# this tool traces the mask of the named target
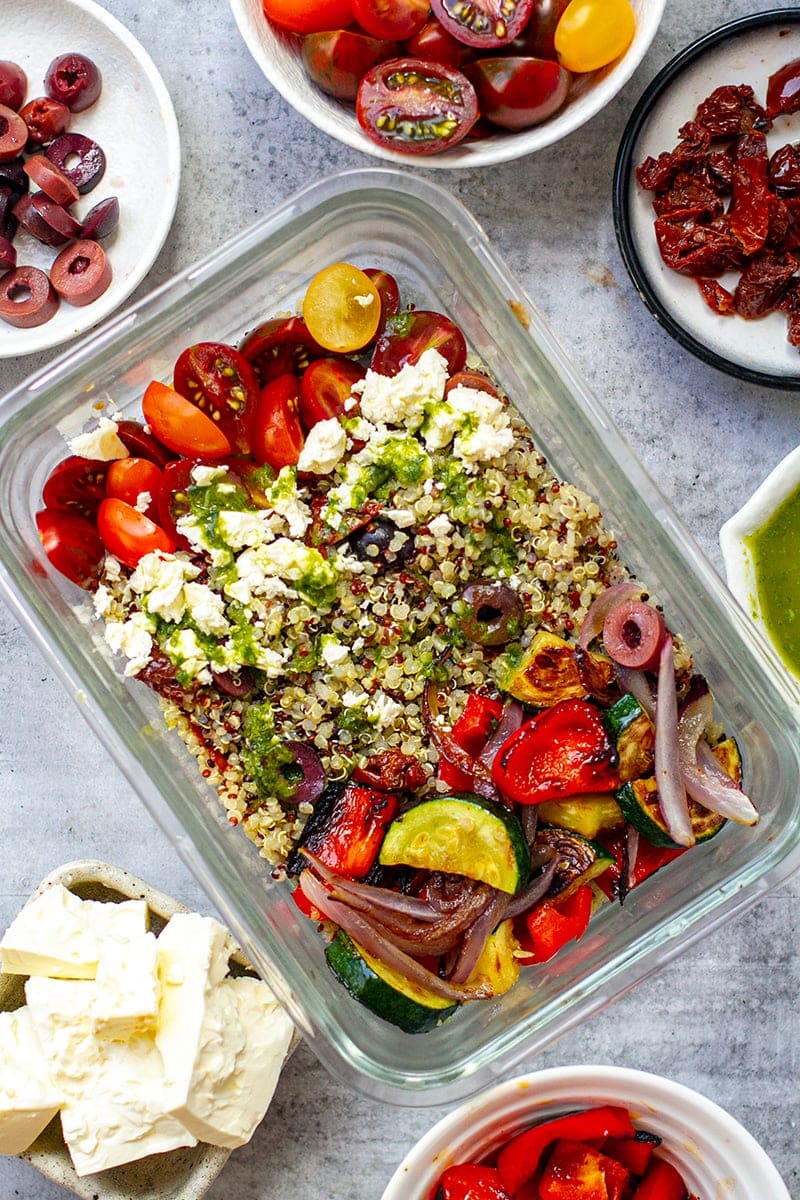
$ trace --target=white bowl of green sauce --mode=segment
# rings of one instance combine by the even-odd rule
[[[796,447],[778,464],[741,509],[722,526],[719,537],[728,585],[732,593],[766,635],[784,665],[796,681],[800,681],[800,447]],[[800,688],[795,687],[800,699]]]

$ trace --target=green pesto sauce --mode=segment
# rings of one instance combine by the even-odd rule
[[[251,704],[246,711],[243,724],[244,743],[242,753],[246,773],[255,783],[260,796],[287,800],[295,793],[302,772],[298,772],[292,752],[279,739],[275,730],[274,716],[271,705],[267,701],[257,704]]]
[[[800,547],[800,486],[789,495],[763,525],[745,539],[745,543],[750,551],[755,575],[758,604],[763,621],[782,659],[795,675],[800,676]]]
[[[217,522],[221,511],[254,511],[255,507],[246,489],[226,475],[204,485],[193,485],[187,489],[189,507],[193,517],[201,527],[209,545],[216,548],[227,549],[229,544],[217,532]]]

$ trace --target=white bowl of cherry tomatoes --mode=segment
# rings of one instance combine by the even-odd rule
[[[335,0],[229,0],[240,32],[266,78],[296,110],[319,128],[353,148],[379,158],[445,168],[483,166],[517,158],[554,143],[584,124],[607,104],[631,76],[650,45],[662,17],[665,0],[469,0]]]
[[[765,1151],[735,1119],[705,1096],[661,1076],[613,1066],[576,1066],[544,1070],[508,1080],[473,1098],[439,1121],[410,1151],[389,1182],[381,1200],[584,1200],[605,1197],[615,1200],[708,1200],[725,1195],[726,1200],[790,1200],[788,1189]]]

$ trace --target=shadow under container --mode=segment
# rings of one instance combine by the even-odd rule
[[[762,641],[587,388],[468,212],[448,194],[423,180],[394,170],[372,169],[335,175],[308,188],[112,322],[7,397],[0,411],[0,584],[8,601],[148,809],[171,840],[324,1065],[339,1079],[378,1099],[405,1105],[442,1104],[474,1092],[521,1058],[540,1050],[784,881],[800,864],[800,741],[781,677],[773,674]],[[619,544],[620,557],[664,604],[669,627],[685,637],[716,698],[718,717],[740,742],[747,786],[762,815],[756,827],[727,826],[716,838],[674,861],[630,895],[623,908],[609,904],[596,914],[585,936],[544,966],[526,969],[518,986],[494,1001],[468,1005],[437,1030],[414,1038],[385,1023],[351,999],[325,966],[323,940],[242,833],[228,824],[218,799],[175,734],[165,730],[156,698],[144,685],[125,679],[104,644],[99,623],[87,621],[88,599],[48,566],[33,522],[46,476],[65,453],[65,444],[109,398],[124,416],[138,417],[143,390],[151,379],[169,380],[179,352],[197,341],[236,342],[261,320],[296,309],[312,276],[322,267],[341,259],[395,274],[406,302],[447,313],[523,415],[555,472],[596,499]]]

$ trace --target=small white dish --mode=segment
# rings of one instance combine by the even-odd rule
[[[470,1100],[441,1120],[413,1147],[390,1180],[381,1200],[430,1200],[442,1173],[449,1165],[482,1160],[523,1129],[569,1112],[605,1104],[627,1107],[636,1126],[663,1137],[658,1153],[678,1168],[690,1193],[706,1198],[723,1197],[728,1200],[791,1200],[790,1194],[766,1152],[740,1124],[716,1104],[695,1091],[660,1076],[612,1066],[575,1066],[544,1070],[508,1080]]]
[[[99,184],[77,202],[72,210],[79,220],[100,200],[115,194],[120,202],[120,225],[103,243],[113,271],[112,283],[98,301],[80,308],[62,302],[52,320],[27,330],[0,321],[0,358],[17,357],[57,346],[90,329],[119,307],[145,277],[162,247],[175,215],[180,179],[180,147],[177,121],[168,91],[149,55],[131,33],[94,0],[26,0],[25,4],[4,5],[2,24],[2,57],[20,64],[28,78],[27,100],[44,94],[44,75],[53,58],[67,52],[86,53],[99,67],[103,77],[102,94],[93,106],[73,116],[68,129],[96,140],[106,154],[107,169]],[[31,265],[47,271],[59,251],[20,231],[14,241],[19,265]]]
[[[426,155],[403,154],[375,145],[361,129],[356,119],[353,105],[345,105],[322,92],[306,75],[301,58],[299,38],[280,34],[264,17],[261,0],[230,0],[231,8],[244,41],[267,80],[300,113],[320,129],[349,146],[369,155],[399,164],[439,169],[481,167],[518,158],[555,143],[584,124],[607,104],[625,84],[641,61],[655,36],[664,11],[665,0],[632,0],[636,18],[636,32],[632,43],[624,55],[608,67],[590,75],[576,76],[565,106],[551,118],[528,130],[512,133],[500,131],[484,139],[463,142],[438,154]]]
[[[785,663],[764,619],[759,599],[754,559],[748,539],[763,526],[776,510],[800,485],[800,446],[781,460],[741,509],[726,521],[719,531],[719,538],[727,583],[732,593],[769,641],[773,644],[783,666],[795,679],[793,691],[796,701],[800,703],[800,677]],[[800,557],[795,560],[800,584]]]
[[[680,343],[710,365],[751,382],[784,389],[800,389],[800,350],[787,342],[787,317],[775,311],[756,321],[716,314],[707,306],[694,279],[678,274],[663,262],[656,243],[651,193],[638,186],[634,169],[648,156],[656,157],[678,145],[680,126],[693,119],[697,107],[717,86],[750,84],[759,103],[764,104],[769,76],[797,55],[800,32],[800,9],[795,8],[754,13],[713,30],[677,54],[651,82],[634,108],[620,143],[614,175],[614,220],[622,258],[641,298],[660,324]],[[800,137],[800,113],[777,117],[767,137],[769,153]],[[732,273],[719,279],[724,286],[733,287],[739,275]]]

